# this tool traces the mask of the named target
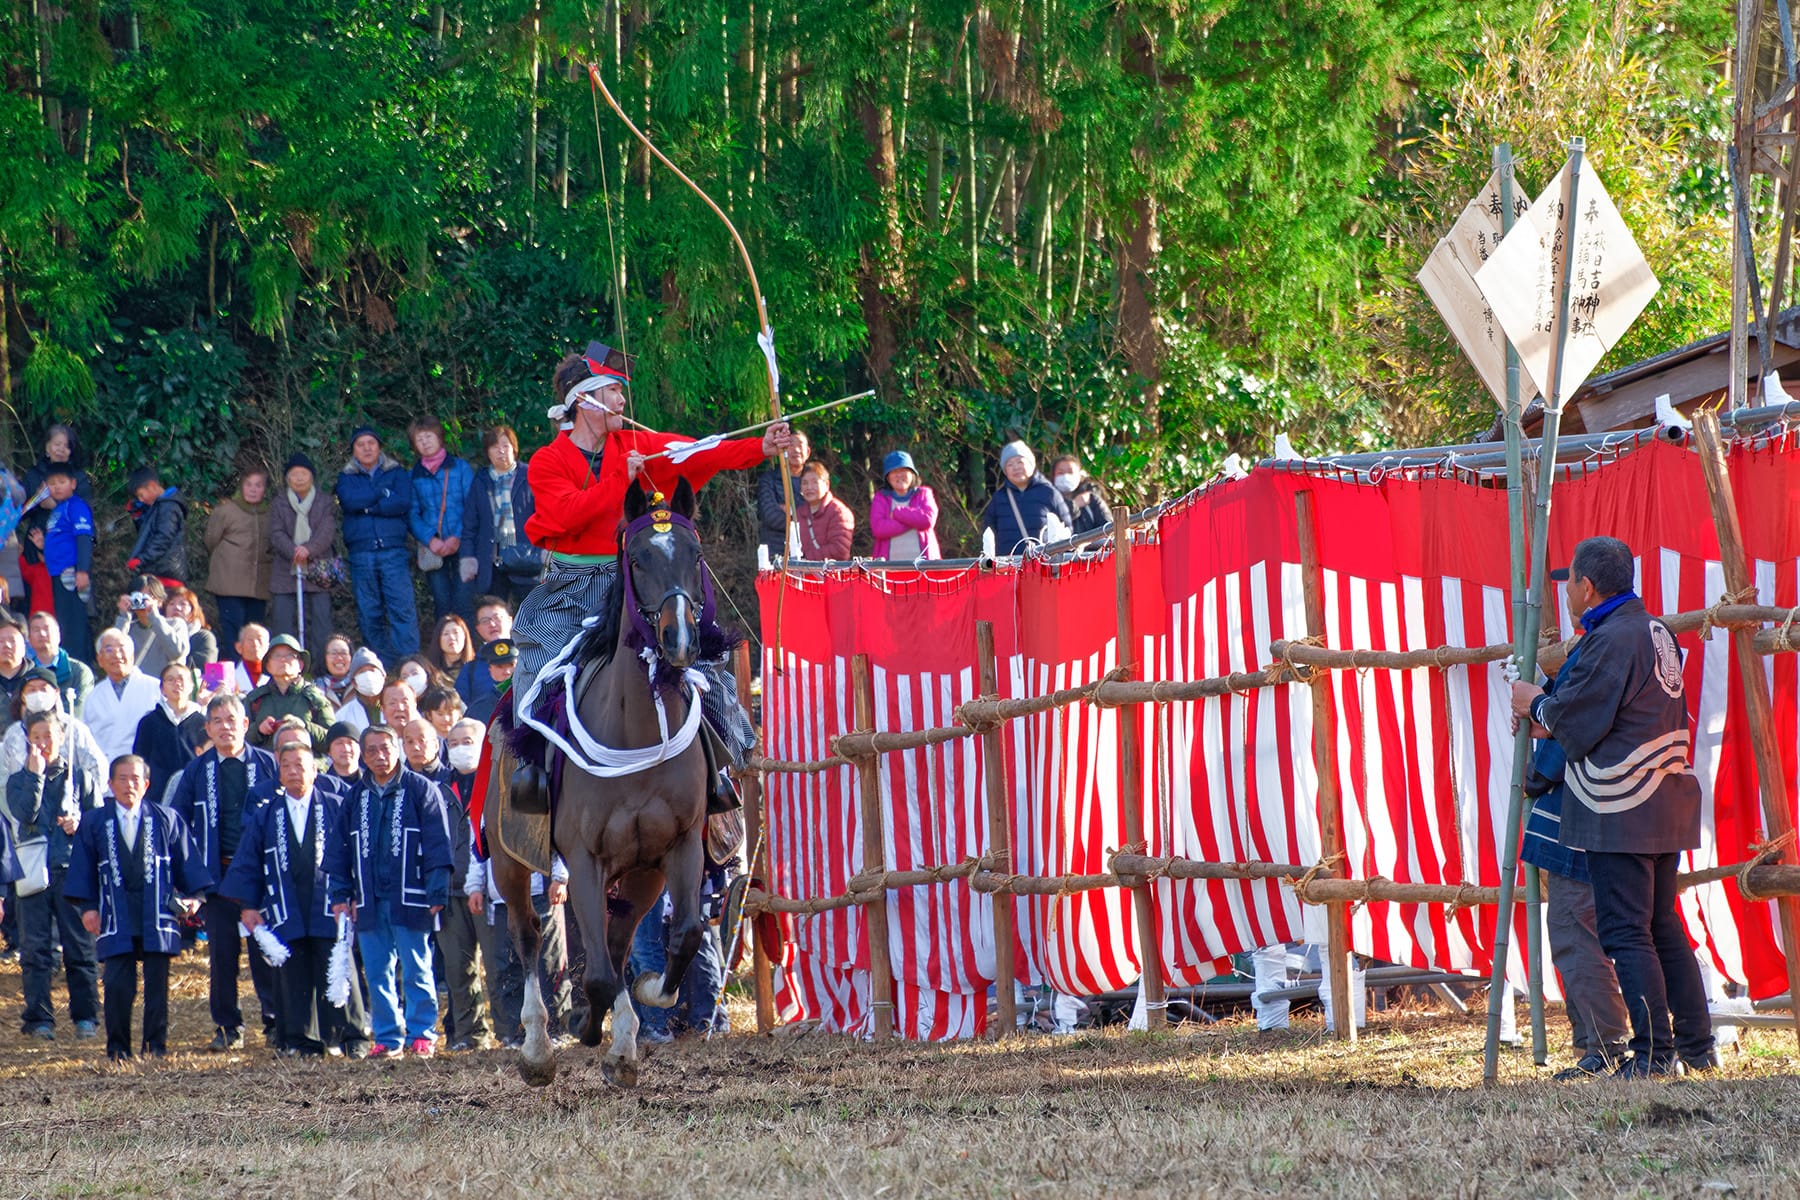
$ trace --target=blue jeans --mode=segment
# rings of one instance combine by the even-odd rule
[[[379,901],[358,911],[357,933],[370,993],[370,1011],[375,1042],[391,1048],[416,1039],[436,1040],[438,1001],[431,963],[430,934],[393,922],[387,901]],[[405,1000],[403,1029],[400,991],[403,985]]]
[[[232,654],[242,626],[249,623],[262,623],[265,617],[267,601],[252,597],[217,595],[215,599],[219,615],[217,634],[221,648],[228,656]]]
[[[1611,957],[1632,1030],[1630,1047],[1634,1055],[1661,1063],[1674,1057],[1701,1058],[1711,1054],[1715,1046],[1706,994],[1693,950],[1677,907],[1677,853],[1643,854],[1588,851],[1587,862],[1593,888],[1598,939],[1604,952]]]
[[[386,664],[393,665],[403,658],[420,650],[420,642],[409,556],[404,547],[379,550],[349,551],[348,558],[351,581],[364,641]]]
[[[670,1032],[671,1022],[700,1033],[716,1026],[720,1031],[726,1030],[725,1015],[717,1006],[723,979],[722,959],[716,926],[706,925],[699,949],[681,983],[677,1005],[666,1009],[644,1005],[633,996],[633,1005],[643,1026],[662,1033]],[[628,986],[644,971],[663,972],[667,969],[667,932],[670,915],[666,892],[638,925],[629,957],[626,981]]]
[[[473,625],[472,601],[467,589],[461,581],[458,556],[453,554],[446,558],[443,566],[433,571],[423,572],[432,598],[434,623],[453,613],[462,617],[468,624]]]

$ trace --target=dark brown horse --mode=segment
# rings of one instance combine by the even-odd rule
[[[635,929],[666,888],[674,906],[665,974],[640,976],[634,988],[641,1003],[670,1007],[704,934],[701,900],[708,779],[692,667],[700,656],[704,599],[709,596],[699,538],[691,522],[695,496],[684,479],[668,505],[633,486],[628,489],[616,584],[605,612],[576,648],[575,663],[610,647],[610,660],[573,692],[580,727],[568,740],[602,776],[573,761],[566,763],[553,808],[552,842],[569,869],[569,899],[586,948],[585,990],[589,1009],[581,1040],[598,1046],[606,1013],[613,1013],[612,1042],[602,1064],[607,1080],[633,1086],[638,1076],[637,1020],[624,976]],[[506,902],[510,932],[526,975],[521,1076],[532,1085],[548,1084],[556,1073],[537,967],[542,931],[530,899],[530,870],[502,853],[493,858],[496,885]]]

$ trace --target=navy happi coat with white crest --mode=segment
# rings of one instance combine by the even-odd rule
[[[161,804],[143,801],[136,845],[127,849],[119,827],[118,802],[109,799],[102,807],[85,812],[73,841],[64,897],[82,911],[97,910],[101,920],[95,948],[100,959],[133,953],[138,938],[145,953],[177,954],[181,949],[178,898],[197,896],[212,887],[212,877],[194,851],[188,828],[180,816]]]
[[[315,784],[309,794],[304,836],[295,836],[285,789],[247,820],[233,861],[217,891],[242,907],[257,909],[273,933],[286,944],[301,938],[335,938],[336,932],[325,867],[326,848],[343,803],[337,796]]]

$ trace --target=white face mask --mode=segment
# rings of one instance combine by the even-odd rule
[[[480,756],[480,745],[456,745],[448,748],[448,761],[453,770],[459,773],[467,773],[476,769]]]
[[[371,671],[365,671],[356,675],[353,682],[357,692],[366,698],[376,698],[382,690],[384,681],[383,677],[379,672]]]
[[[58,697],[55,692],[39,690],[26,694],[23,699],[23,706],[26,711],[32,713],[48,712],[58,706]]]
[[[1071,494],[1079,485],[1082,477],[1077,473],[1065,473],[1055,475],[1053,481],[1055,487],[1060,493]]]
[[[402,673],[401,680],[416,698],[422,695],[429,684],[425,673],[416,669]]]

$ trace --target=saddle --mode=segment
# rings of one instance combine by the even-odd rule
[[[484,820],[492,852],[503,852],[536,873],[549,875],[554,855],[547,780],[543,768],[520,763],[498,723],[488,731],[492,750]]]

